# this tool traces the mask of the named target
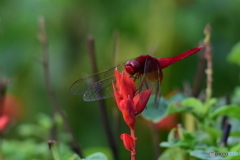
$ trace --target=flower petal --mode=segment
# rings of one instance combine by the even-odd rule
[[[133,98],[136,91],[136,86],[134,82],[129,76],[127,73],[123,72],[121,78],[119,85],[119,87],[121,94],[124,98],[127,98],[129,95],[131,99]]]
[[[120,138],[123,140],[123,144],[124,146],[127,150],[131,151],[132,154],[136,154],[135,147],[135,138],[134,138],[127,134],[121,134]]]
[[[112,81],[112,83],[113,89],[116,102],[120,110],[121,110],[120,107],[120,103],[123,98],[122,97],[117,90],[117,89],[114,84]]]
[[[10,120],[8,116],[6,115],[4,115],[0,117],[0,131],[1,131],[5,128],[9,121]]]
[[[146,106],[151,94],[151,90],[147,90],[142,92],[141,93],[136,95],[133,99],[135,111],[135,115],[137,115],[141,113],[146,107]]]
[[[122,107],[121,105],[122,109],[121,107],[122,110],[121,111],[124,119],[127,125],[132,129],[134,129],[136,117],[135,119],[135,113],[134,104],[132,100],[131,100],[129,96],[128,99],[124,99],[122,102]]]

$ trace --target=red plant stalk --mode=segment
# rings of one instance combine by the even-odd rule
[[[116,82],[113,86],[114,93],[116,102],[119,109],[122,112],[123,118],[127,125],[129,126],[130,130],[130,135],[128,134],[123,134],[119,137],[123,140],[124,147],[128,150],[131,151],[131,160],[135,160],[136,158],[136,140],[134,127],[135,127],[136,116],[142,112],[145,108],[151,94],[151,90],[146,90],[139,93],[134,82],[126,72],[127,71],[123,71],[121,74],[116,68],[115,72]]]

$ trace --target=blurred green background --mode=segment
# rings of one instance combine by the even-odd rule
[[[222,0],[149,0],[130,1],[118,0],[114,1],[106,0],[99,1],[95,0],[60,0],[56,1],[44,0],[0,0],[0,77],[6,77],[11,80],[7,91],[18,97],[23,103],[22,119],[14,127],[21,123],[34,121],[37,113],[44,113],[51,115],[52,110],[46,92],[43,76],[43,70],[41,65],[42,53],[41,45],[37,38],[39,31],[38,20],[41,15],[45,18],[46,30],[49,42],[51,80],[58,101],[69,120],[79,141],[84,149],[103,147],[107,146],[106,138],[101,124],[97,102],[84,102],[81,96],[73,96],[69,94],[69,88],[74,81],[82,77],[92,74],[89,57],[87,51],[86,37],[90,34],[95,37],[98,65],[100,71],[114,66],[113,54],[114,48],[114,32],[119,31],[118,63],[142,55],[154,52],[154,56],[160,58],[173,56],[197,46],[204,37],[203,30],[206,24],[210,23],[212,28],[213,66],[214,71],[213,78],[213,96],[221,96],[233,90],[238,81],[237,76],[239,72],[237,67],[228,63],[226,57],[233,45],[240,40],[240,21],[239,0],[226,1]],[[163,97],[175,88],[182,89],[183,82],[189,82],[192,86],[197,66],[197,55],[194,55],[163,70],[164,76],[161,88]],[[152,153],[150,132],[147,125],[139,120],[136,133],[138,138],[138,156],[148,160]],[[107,100],[110,120],[113,116],[111,108],[116,107],[112,97]],[[122,155],[129,154],[123,148],[120,140],[118,140]],[[129,131],[122,122],[120,133],[124,133]],[[202,82],[202,90],[205,86],[205,78]]]

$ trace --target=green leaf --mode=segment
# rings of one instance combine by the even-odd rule
[[[88,158],[87,156],[85,160],[107,160],[107,158],[103,153],[99,152],[98,152],[96,153],[95,153],[91,155],[89,155]]]
[[[240,65],[240,42],[238,42],[232,49],[231,51],[228,55],[228,61],[232,63]]]
[[[81,160],[81,159],[77,154],[74,154],[70,157],[66,159],[68,160]]]
[[[50,143],[52,144],[49,144],[51,152],[52,152],[53,158],[55,160],[61,160],[60,156],[61,158],[58,148],[57,144],[54,140],[53,142]]]
[[[200,124],[201,129],[202,129],[207,132],[207,133],[211,135],[211,137],[220,137],[222,135],[222,131],[219,130],[215,128],[208,126]]]
[[[174,148],[170,148],[164,151],[162,154],[158,159],[159,160],[183,160],[185,159],[186,151],[178,147],[172,147]]]
[[[210,154],[211,151],[207,150],[194,150],[190,152],[190,154],[193,158],[194,157],[204,160],[223,160],[226,158],[219,156],[217,156],[211,157]]]
[[[183,147],[190,148],[194,146],[195,146],[196,142],[196,139],[193,137],[194,136],[182,128],[178,128],[178,129],[175,128],[171,130],[168,136],[168,142],[164,142],[160,143],[160,146],[165,147]],[[178,134],[178,136],[176,139],[176,135],[174,134]]]
[[[170,104],[167,109],[167,115],[178,113],[189,112],[190,111],[188,107],[180,106],[175,106],[174,104]]]
[[[197,113],[201,113],[201,112],[203,109],[203,105],[201,101],[195,98],[191,97],[189,98],[188,98],[182,101],[182,105],[187,107],[191,107],[192,108],[193,112]]]
[[[166,100],[162,97],[161,96],[160,103],[160,107],[156,108],[154,102],[154,96],[151,96],[146,109],[142,112],[142,115],[144,118],[153,122],[157,122],[163,118],[166,114],[168,104]]]
[[[210,114],[210,117],[214,119],[222,115],[225,115],[232,118],[236,118],[236,119],[240,120],[240,106],[236,105],[226,105],[228,106],[221,107],[217,109]]]
[[[240,95],[240,86],[237,86],[234,90],[234,92],[232,98],[232,104],[240,104],[240,97],[239,99]]]
[[[188,97],[184,94],[180,93],[177,93],[173,95],[169,98],[167,100],[169,104],[174,103],[181,103],[182,101],[183,100],[187,98]]]
[[[240,131],[231,131],[230,134],[231,137],[240,137]]]

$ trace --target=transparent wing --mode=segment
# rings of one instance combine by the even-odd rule
[[[71,85],[70,89],[70,93],[73,95],[77,95],[84,94],[83,98],[84,98],[85,101],[93,101],[106,98],[111,97],[113,96],[112,83],[112,81],[115,82],[114,71],[116,68],[120,71],[121,71],[124,65],[123,66],[124,62],[123,64],[119,65],[118,66],[105,71],[94,74],[84,78],[78,80]]]
[[[160,77],[162,76],[162,72],[160,68],[159,63],[157,59],[153,57],[148,57],[150,58],[146,59],[144,69],[144,73],[142,78],[142,82],[144,90],[147,89],[148,89],[152,90],[152,94],[155,94],[155,97],[154,102],[156,107],[158,107],[160,103],[161,93],[161,84]]]
[[[115,96],[114,95],[113,93],[112,82],[115,83],[116,79],[115,80],[115,76],[112,76],[107,78],[92,84],[85,92],[83,97],[84,101],[93,101],[107,98]]]

